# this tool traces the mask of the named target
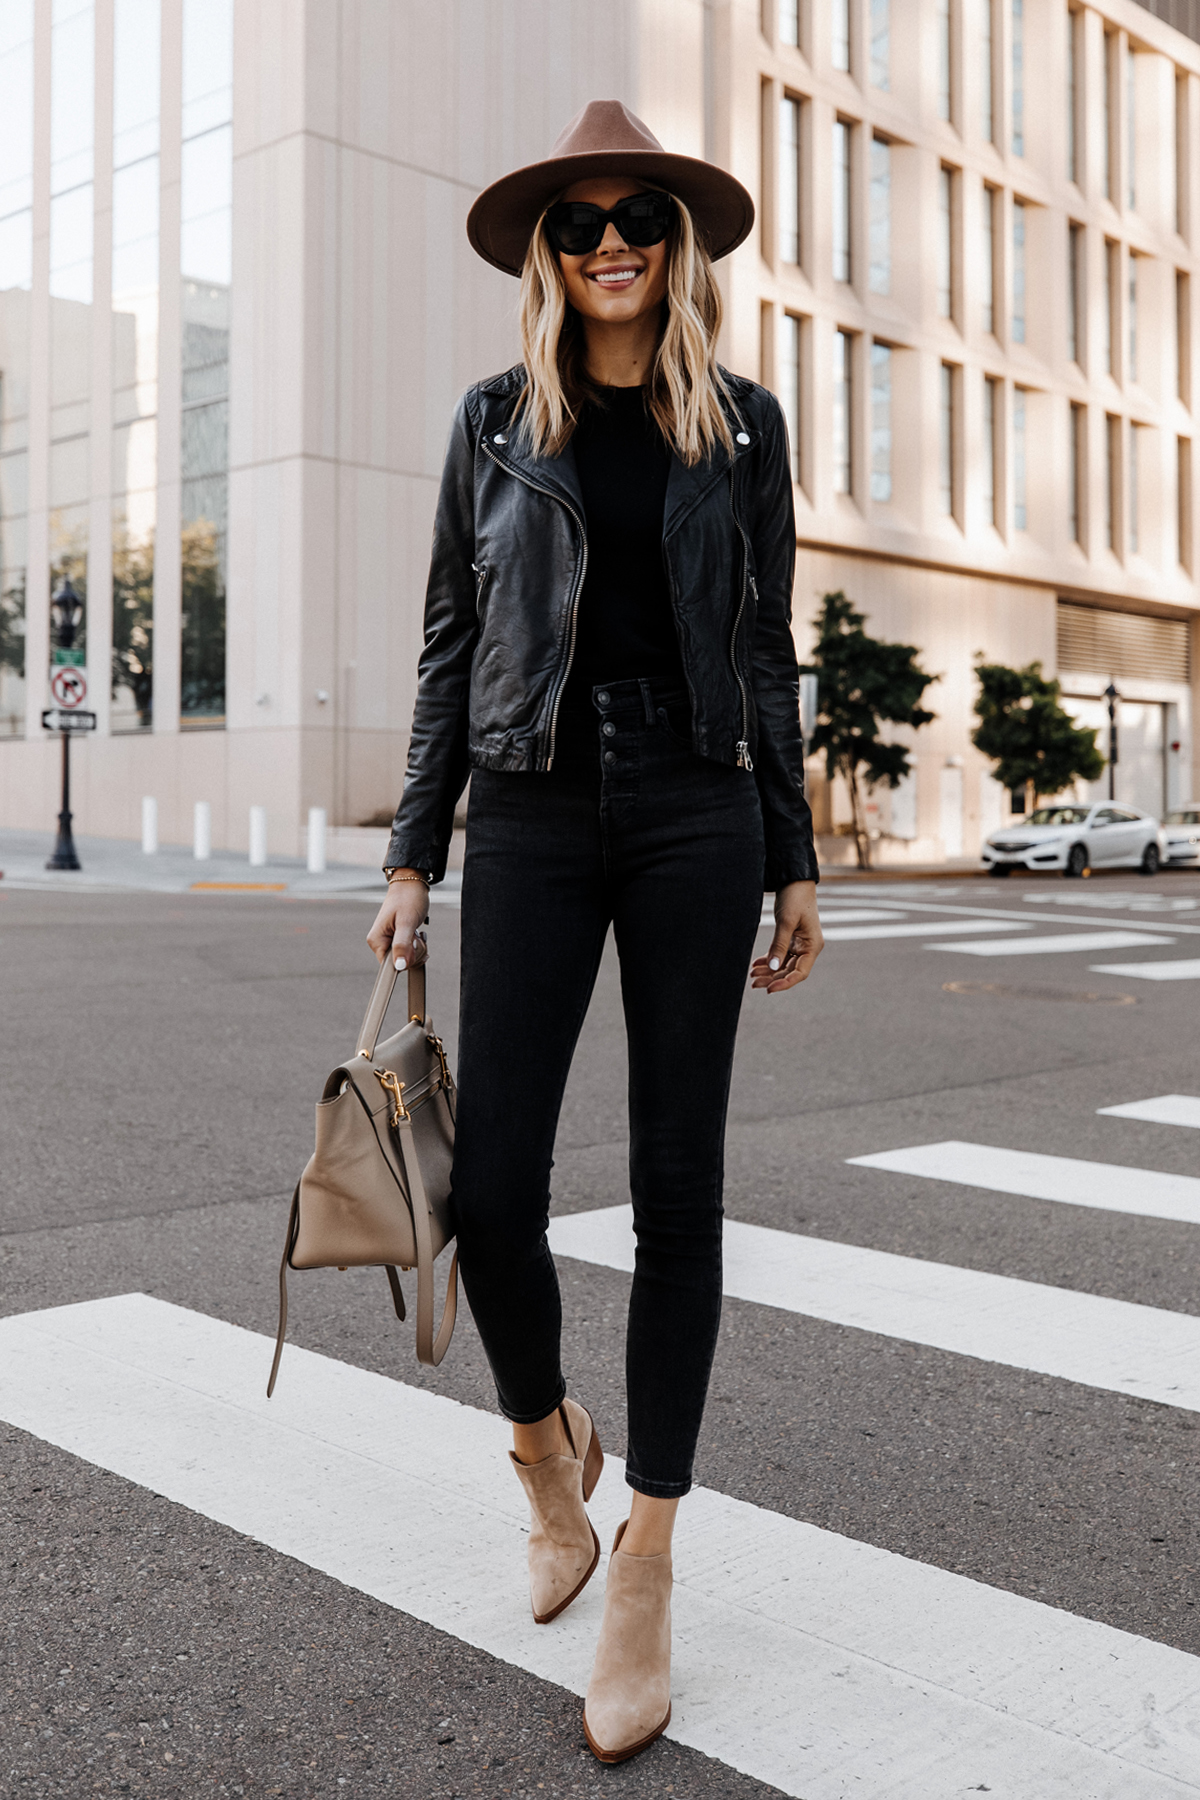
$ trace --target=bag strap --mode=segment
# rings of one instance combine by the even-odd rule
[[[433,1334],[434,1302],[434,1259],[429,1222],[430,1209],[408,1118],[403,1115],[398,1122],[396,1133],[408,1182],[417,1250],[418,1290],[416,1324],[416,1349],[419,1362],[436,1368],[444,1357],[454,1329],[457,1304],[457,1246],[452,1259],[442,1319],[435,1341]]]
[[[373,1056],[397,978],[393,957],[389,953],[381,962],[356,1043],[356,1053],[369,1059]],[[426,975],[424,963],[410,968],[407,973],[408,1013],[411,1020],[424,1025],[426,1016]]]
[[[279,1276],[279,1317],[276,1343],[267,1390],[268,1399],[272,1397],[278,1373],[287,1328],[288,1308],[287,1284],[286,1280],[288,1263],[295,1244],[299,1226],[299,1193],[300,1185],[298,1181],[293,1195],[283,1255],[281,1260]]]

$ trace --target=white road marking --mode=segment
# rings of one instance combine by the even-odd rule
[[[1200,1129],[1200,1097],[1186,1095],[1170,1094],[1130,1103],[1097,1109],[1098,1114]]]
[[[731,1297],[1106,1390],[1126,1393],[1200,1412],[1200,1318],[1064,1289],[727,1220],[724,1225],[724,1293]],[[630,1272],[635,1264],[632,1208],[618,1207],[557,1217],[550,1223],[550,1245],[555,1254]]]
[[[1016,941],[979,942],[968,944],[935,944],[927,948],[983,956],[1094,952],[1099,950],[1172,944],[1175,938],[1142,931],[1112,930],[1108,931],[1065,933],[1023,939]]]
[[[1011,922],[980,918],[909,921],[887,925],[840,926],[836,924],[823,931],[826,942],[892,939],[1003,931],[1016,932],[1029,929],[1029,922],[1022,920]]]
[[[951,1140],[846,1159],[851,1164],[1047,1201],[1191,1223],[1200,1223],[1200,1178]]]
[[[822,904],[820,910],[823,925],[828,922],[843,924],[899,920],[902,915],[893,910],[845,907],[838,905],[832,907]],[[768,905],[763,908],[760,925],[773,925],[775,921],[773,906]]]
[[[1195,911],[1200,905],[1200,901],[1194,898],[1151,893],[1115,891],[1111,892],[1062,894],[1055,896],[1027,894],[1023,897],[1027,904],[1041,905],[1048,904],[1140,912],[1169,913]]]
[[[842,1800],[850,1792],[896,1800],[949,1800],[971,1790],[1058,1800],[1158,1800],[1199,1794],[1200,1658],[702,1489],[682,1506],[676,1541],[674,1716],[669,1736],[802,1800]],[[264,1400],[267,1338],[139,1294],[0,1320],[0,1413],[11,1423],[578,1695],[586,1684],[603,1598],[599,1577],[554,1627],[534,1626],[524,1593],[522,1495],[505,1464],[506,1427],[501,1419],[293,1346],[286,1353],[276,1400]],[[607,1542],[626,1502],[618,1463],[602,1483],[592,1510]]]
[[[1091,972],[1108,973],[1123,977],[1139,978],[1157,981],[1200,979],[1200,959],[1181,959],[1140,964],[1093,965]]]

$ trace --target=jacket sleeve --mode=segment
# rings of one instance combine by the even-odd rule
[[[753,651],[753,684],[758,726],[755,767],[766,838],[765,888],[771,892],[795,880],[819,880],[810,807],[804,793],[803,745],[800,726],[798,665],[791,628],[791,604],[795,559],[795,527],[792,484],[785,423],[778,402],[767,395],[757,486],[750,496],[748,525],[757,577],[757,625]]]
[[[435,883],[444,876],[453,827],[454,809],[469,776],[467,748],[470,673],[478,631],[474,570],[474,467],[475,431],[465,394],[455,410],[436,511],[424,619],[424,645],[418,667],[418,685],[403,792],[392,828],[385,866],[427,870]]]

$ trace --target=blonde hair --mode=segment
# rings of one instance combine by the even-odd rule
[[[688,209],[675,196],[668,238],[668,271],[664,322],[649,382],[649,412],[684,464],[695,465],[719,444],[732,453],[732,435],[721,401],[734,405],[714,357],[722,317],[721,301],[711,262]],[[568,304],[559,260],[544,232],[544,212],[536,225],[522,271],[519,316],[526,380],[516,410],[527,447],[535,454],[558,454],[569,440],[585,401],[604,392],[586,374],[584,335],[578,313]]]

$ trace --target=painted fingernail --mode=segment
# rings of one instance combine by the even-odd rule
[[[773,971],[777,971],[780,967],[780,958],[774,957],[769,960],[769,968]]]
[[[394,967],[397,972],[404,971],[407,966],[406,958],[400,957],[395,960]]]

